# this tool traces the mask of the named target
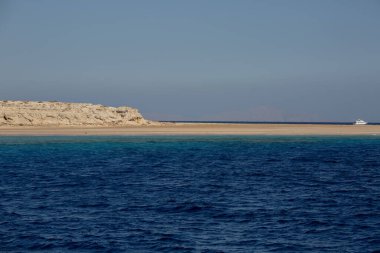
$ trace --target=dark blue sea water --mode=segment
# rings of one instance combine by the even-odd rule
[[[319,122],[311,121],[313,122],[303,121],[252,121],[160,121],[162,122],[166,122],[187,123],[215,123],[236,124],[251,124],[255,125],[260,124],[276,124],[280,125],[284,124],[299,125],[305,125],[303,124],[310,125],[352,125],[355,123],[353,122]],[[369,122],[366,124],[371,125],[380,125],[380,123],[378,122]]]
[[[351,252],[380,252],[380,137],[230,137],[0,137],[0,252]]]

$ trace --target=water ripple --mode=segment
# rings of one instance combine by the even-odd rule
[[[9,252],[230,252],[375,252],[380,250],[380,137],[255,137],[240,136],[211,137],[0,137],[0,252]]]

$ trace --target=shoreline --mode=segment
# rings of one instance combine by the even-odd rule
[[[80,127],[76,126],[70,127],[59,127],[55,126],[47,127],[11,127],[7,126],[0,127],[0,136],[117,136],[146,136],[194,135],[292,135],[296,136],[309,135],[340,135],[344,136],[363,135],[371,136],[376,135],[380,136],[380,125],[365,125],[361,126],[351,125],[332,125],[310,124],[241,124],[219,123],[175,123],[173,124],[166,124],[158,126],[140,126],[118,127]]]

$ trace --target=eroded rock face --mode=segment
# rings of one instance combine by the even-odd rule
[[[0,101],[0,126],[130,126],[137,125],[160,124],[156,122],[145,120],[137,109],[129,107],[108,107],[101,105],[86,103],[45,102],[23,101]]]

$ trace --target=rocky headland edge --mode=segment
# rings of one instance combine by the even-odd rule
[[[80,126],[109,127],[135,126],[152,125],[158,125],[161,123],[153,121],[146,120],[137,109],[128,106],[116,107],[111,107],[98,104],[84,103],[74,103],[51,101],[10,101],[2,100],[0,103],[0,126],[49,126],[76,127]]]

